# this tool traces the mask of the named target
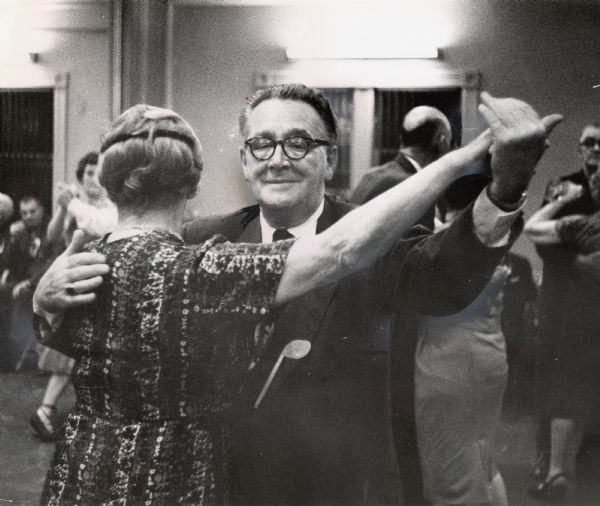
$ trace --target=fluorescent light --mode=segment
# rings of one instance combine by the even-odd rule
[[[364,48],[356,47],[352,48],[338,47],[322,47],[318,48],[308,47],[288,47],[286,50],[286,57],[291,60],[310,59],[434,59],[439,57],[439,51],[437,47],[415,46],[404,48],[391,47],[379,48]]]

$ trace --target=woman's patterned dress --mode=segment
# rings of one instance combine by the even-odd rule
[[[90,243],[90,249],[105,254],[111,269],[98,293],[97,303],[66,313],[59,340],[71,344],[71,353],[77,360],[72,377],[78,399],[64,426],[42,495],[42,504],[226,504],[228,500],[228,417],[231,401],[248,366],[262,348],[260,322],[269,312],[280,278],[291,241],[254,245],[225,243],[217,238],[194,248],[185,246],[177,236],[162,232],[144,232],[138,235],[108,243],[106,238]]]

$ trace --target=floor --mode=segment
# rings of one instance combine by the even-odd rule
[[[40,442],[33,434],[28,421],[43,393],[47,377],[36,371],[25,371],[17,373],[0,373],[0,454],[2,458],[0,469],[0,506],[37,504],[47,468],[53,452],[53,444]],[[529,484],[528,470],[533,454],[533,442],[534,424],[530,416],[516,416],[505,412],[499,432],[498,443],[499,466],[507,484],[510,504],[516,506],[543,505],[527,497],[526,488]],[[600,502],[600,444],[594,450],[588,446],[588,451],[579,462],[577,487],[565,504],[576,506],[598,506]],[[70,388],[58,408],[63,415],[75,398]]]

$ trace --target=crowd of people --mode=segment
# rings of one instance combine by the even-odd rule
[[[203,165],[203,147],[190,125],[175,111],[140,104],[125,111],[103,137],[97,151],[82,157],[76,175],[79,186],[59,185],[55,214],[47,221],[39,200],[31,196],[20,201],[21,220],[12,221],[12,199],[0,195],[3,347],[17,339],[22,353],[5,367],[15,369],[28,354],[34,326],[40,342],[37,367],[49,373],[48,385],[30,424],[43,440],[56,441],[56,451],[42,492],[42,504],[144,503],[149,504],[305,504],[508,505],[507,491],[495,460],[494,439],[503,405],[520,410],[535,399],[540,431],[530,494],[542,500],[564,499],[574,480],[574,457],[596,410],[598,348],[593,333],[599,326],[591,306],[599,278],[600,124],[587,124],[579,141],[583,170],[549,186],[546,202],[523,226],[523,211],[528,186],[560,115],[541,117],[524,101],[481,94],[480,112],[489,128],[468,145],[452,150],[452,128],[442,111],[422,105],[405,114],[397,158],[366,172],[347,202],[325,193],[338,159],[336,119],[324,94],[297,83],[264,88],[248,99],[239,119],[241,170],[258,204],[226,214],[184,220],[187,202],[195,196]],[[508,250],[524,228],[545,262],[540,303],[536,310],[537,290],[528,261]],[[77,397],[62,428],[56,425],[56,404],[71,380]],[[535,389],[529,389],[534,365],[538,378]],[[568,316],[557,307],[575,308]]]
[[[117,225],[117,211],[97,179],[98,152],[89,152],[79,161],[76,173],[77,186],[60,184],[57,199],[57,211],[50,219],[39,197],[26,195],[19,200],[19,215],[14,217],[14,199],[4,194],[0,195],[2,237],[0,266],[2,306],[0,310],[0,341],[2,345],[2,370],[8,371],[35,368],[50,374],[47,386],[40,405],[31,418],[31,425],[43,441],[54,441],[58,435],[54,422],[57,404],[68,383],[74,360],[48,347],[39,347],[33,330],[32,295],[37,283],[51,262],[65,250],[75,229],[82,230],[88,239],[96,238],[109,231]]]

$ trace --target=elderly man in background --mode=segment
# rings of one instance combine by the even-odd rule
[[[446,116],[438,109],[428,106],[417,106],[409,111],[403,119],[400,137],[401,144],[396,158],[382,165],[373,168],[364,174],[350,197],[350,201],[360,204],[370,200],[395,185],[403,181],[427,165],[438,159],[451,149],[452,133],[450,124]],[[433,231],[435,211],[432,207],[423,217],[419,223]]]
[[[543,151],[544,138],[560,119],[554,116],[540,120],[534,110],[519,101],[485,96],[482,111],[490,123],[494,138],[492,171],[494,178],[489,190],[447,230],[433,237],[421,228],[395,245],[377,266],[359,271],[347,279],[311,292],[285,305],[268,326],[255,329],[255,339],[270,338],[263,359],[250,370],[236,410],[232,465],[233,502],[239,504],[403,504],[402,483],[391,437],[389,405],[388,374],[390,317],[405,306],[427,313],[454,312],[476,297],[519,230],[515,224],[522,194]],[[218,232],[235,242],[268,242],[288,237],[302,237],[323,231],[351,210],[352,206],[325,194],[325,183],[332,177],[337,161],[337,126],[330,106],[323,94],[302,85],[280,85],[257,91],[240,117],[242,171],[258,203],[230,214],[196,219],[182,230],[185,241],[196,244]],[[94,299],[89,290],[99,285],[106,268],[96,257],[83,253],[61,257],[42,280],[35,298],[40,311],[59,311]],[[297,340],[310,342],[310,353],[297,357],[289,343]],[[506,213],[493,202],[513,210]],[[414,498],[406,498],[406,504],[414,504]]]

